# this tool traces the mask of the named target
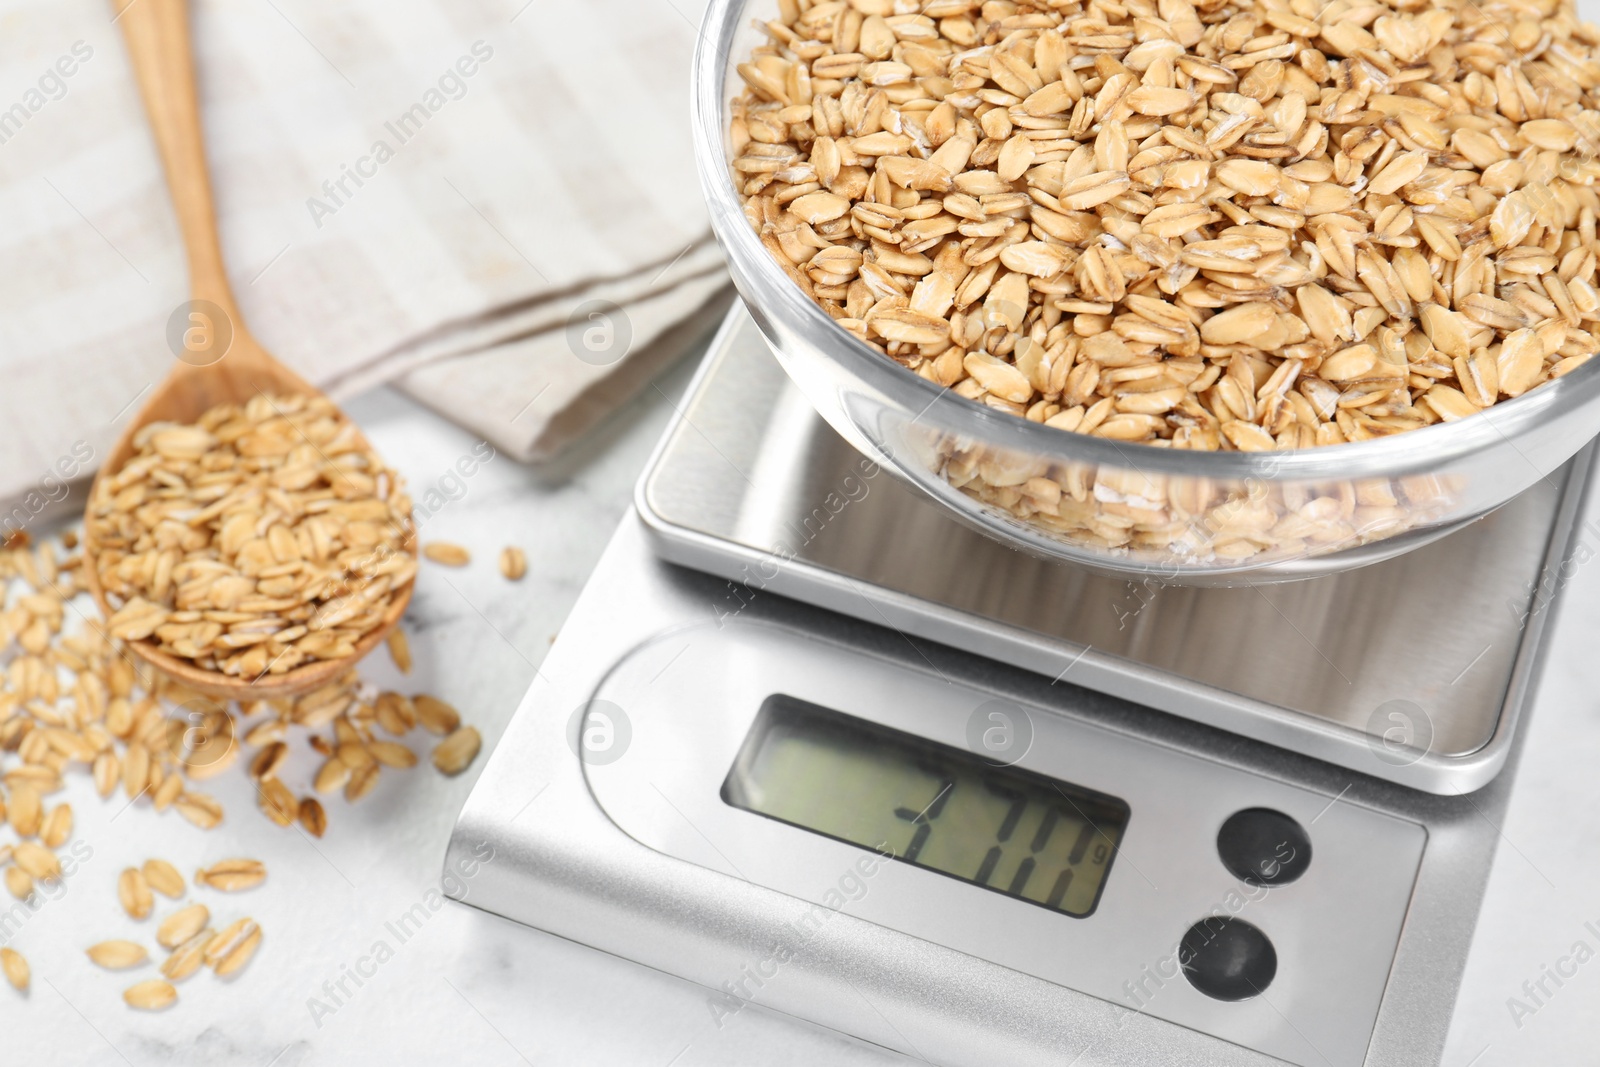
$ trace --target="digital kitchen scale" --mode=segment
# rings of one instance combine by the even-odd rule
[[[1287,585],[1166,589],[1032,559],[969,530],[841,442],[790,384],[742,308],[731,313],[638,487],[636,509],[621,525],[463,809],[446,864],[489,842],[496,855],[473,882],[476,906],[705,985],[708,1030],[758,1004],[942,1065],[1413,1066],[1438,1062],[1512,781],[1522,715],[1590,464],[1589,451],[1488,518],[1412,553],[1359,570]]]

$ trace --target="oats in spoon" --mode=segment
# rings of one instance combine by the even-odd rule
[[[201,668],[245,679],[281,674],[303,664],[350,657],[363,637],[384,625],[387,610],[416,574],[410,497],[353,423],[325,398],[259,396],[244,404],[213,407],[194,424],[156,423],[143,427],[134,438],[135,453],[118,472],[100,481],[88,514],[100,581],[114,611],[108,623],[111,637],[145,643]]]

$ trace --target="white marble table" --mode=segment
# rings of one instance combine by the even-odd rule
[[[467,775],[446,780],[427,768],[385,776],[375,793],[353,808],[334,798],[322,841],[275,827],[251,809],[249,784],[240,772],[211,782],[230,812],[225,831],[202,834],[174,816],[99,801],[80,775],[65,794],[77,810],[77,837],[93,850],[58,898],[46,901],[8,941],[31,959],[35,985],[25,1002],[0,986],[0,1064],[292,1067],[303,1064],[580,1064],[586,1067],[661,1067],[721,1064],[889,1064],[902,1058],[761,1010],[742,1012],[722,1030],[710,1025],[703,992],[681,981],[455,904],[427,912],[448,833],[480,762]],[[1593,1021],[1600,1013],[1600,962],[1587,961],[1537,1006],[1523,989],[1583,942],[1600,953],[1600,738],[1600,660],[1590,647],[1600,627],[1600,565],[1577,568],[1556,620],[1549,668],[1532,720],[1519,791],[1509,816],[1447,1054],[1449,1067],[1595,1062]],[[423,522],[423,537],[462,542],[476,554],[466,570],[425,567],[407,623],[417,663],[411,678],[399,679],[381,653],[365,672],[378,684],[435,693],[455,703],[493,745],[631,497],[633,482],[688,378],[680,368],[556,470],[534,471],[497,458],[465,481],[465,492]],[[120,1001],[121,988],[154,968],[119,975],[97,970],[81,954],[85,945],[136,930],[115,903],[116,874],[154,854],[184,870],[234,854],[261,857],[272,871],[266,886],[236,897],[205,896],[219,919],[251,913],[267,932],[258,958],[231,984],[200,975],[181,985],[181,1003],[159,1016],[130,1012]],[[394,393],[376,392],[350,410],[422,497],[476,441]],[[530,572],[521,584],[502,580],[493,561],[512,542],[526,549]],[[301,741],[290,782],[302,791],[318,761]],[[428,917],[402,942],[390,927],[419,903]],[[1535,1010],[1514,1021],[1506,1000],[1515,995]],[[1600,513],[1588,541],[1600,559]]]

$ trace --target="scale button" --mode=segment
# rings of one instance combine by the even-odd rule
[[[1275,977],[1277,962],[1275,950],[1266,935],[1252,924],[1227,916],[1211,916],[1193,925],[1180,942],[1178,958],[1185,977],[1201,993],[1221,1001],[1240,1001],[1264,992]]]
[[[1264,808],[1253,808],[1237,812],[1226,820],[1218,834],[1217,847],[1224,866],[1242,881],[1255,886],[1280,886],[1294,881],[1304,873],[1311,862],[1312,852],[1309,836],[1297,822],[1281,812]]]

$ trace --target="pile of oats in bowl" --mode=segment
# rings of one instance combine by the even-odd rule
[[[1467,416],[1577,368],[1600,347],[1600,291],[1596,290],[1599,33],[1562,1],[1235,0],[780,0],[765,43],[737,68],[747,88],[733,106],[733,171],[752,226],[787,274],[844,328],[919,375],[998,410],[1081,434],[1202,451],[1291,449],[1371,439]],[[1151,543],[1183,523],[1166,516]]]
[[[108,622],[112,638],[151,642],[157,650],[209,670],[247,679],[280,674],[307,663],[351,657],[363,637],[382,627],[417,572],[411,502],[397,476],[386,467],[354,425],[326,398],[259,396],[243,406],[216,406],[192,425],[152,423],[134,436],[135,453],[117,472],[98,481],[87,520],[101,587],[116,610]]]

